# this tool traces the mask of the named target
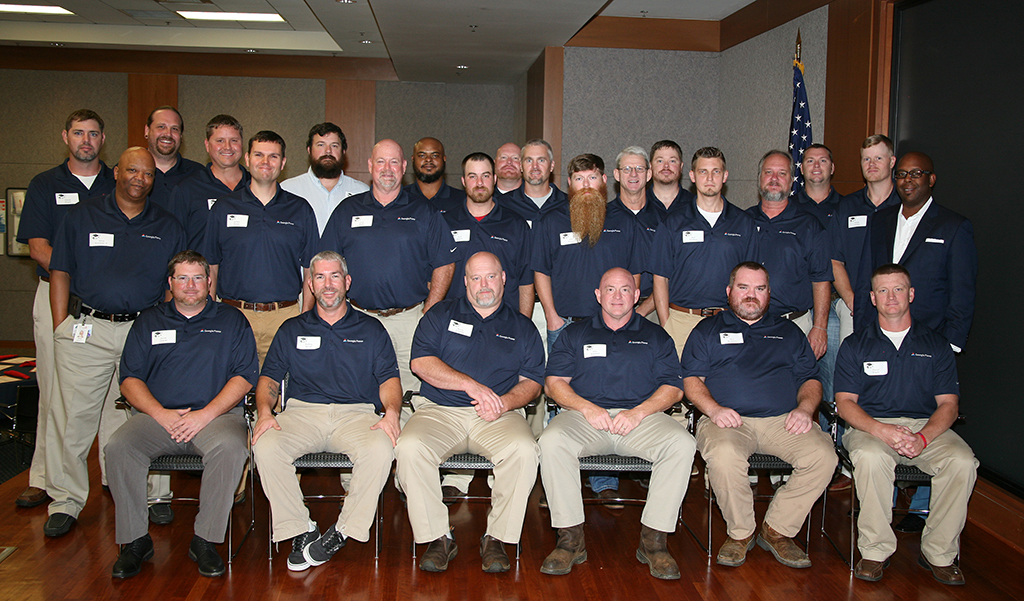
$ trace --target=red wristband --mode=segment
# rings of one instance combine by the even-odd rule
[[[924,448],[926,448],[928,444],[928,442],[924,435],[920,432],[918,432],[918,437],[919,435],[924,443]]]

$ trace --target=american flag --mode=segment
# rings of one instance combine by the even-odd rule
[[[801,60],[801,44],[799,32],[798,33],[796,48],[793,64],[793,101],[789,148],[794,166],[794,178],[790,196],[794,195],[803,186],[802,163],[802,157],[806,148],[813,143],[811,120],[807,95],[804,83],[804,66]]]

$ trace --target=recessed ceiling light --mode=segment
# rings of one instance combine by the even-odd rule
[[[370,44],[374,43],[370,40],[365,39],[360,41],[362,42],[360,43],[366,44]]]
[[[457,65],[456,69],[464,70],[470,68],[466,65]]]
[[[59,6],[30,5],[0,4],[0,12],[9,13],[38,14],[73,15],[75,14]]]
[[[354,4],[355,2],[355,0],[336,0],[337,3],[348,4]]]
[[[50,45],[54,47],[64,47],[65,45],[64,43],[56,42],[52,42]]]
[[[275,13],[250,13],[228,12],[202,11],[175,11],[182,17],[186,19],[193,20],[230,21],[273,22],[284,22],[283,17]]]
[[[247,48],[246,53],[257,53],[260,52],[256,49],[248,49]]]

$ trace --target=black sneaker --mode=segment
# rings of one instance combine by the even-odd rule
[[[303,555],[303,550],[306,546],[315,541],[320,537],[319,530],[314,522],[310,531],[296,536],[292,539],[292,550],[287,559],[287,566],[290,571],[303,571],[309,568],[311,564],[307,561]]]
[[[345,546],[346,542],[345,538],[336,530],[336,526],[332,525],[322,536],[306,545],[303,549],[302,554],[307,563],[312,566],[318,566],[326,562],[341,548]]]

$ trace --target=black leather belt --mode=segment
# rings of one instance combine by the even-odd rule
[[[810,310],[804,310],[800,311],[794,311],[787,313],[781,315],[782,318],[787,319],[792,321],[800,318],[807,314]]]
[[[389,317],[395,315],[414,309],[422,303],[418,303],[408,307],[403,308],[377,309],[367,309],[360,306],[350,299],[348,299],[351,304],[358,309],[367,313],[381,317]]]
[[[686,313],[703,317],[713,316],[725,310],[722,308],[706,308],[694,309],[682,307],[673,303],[670,303],[670,308],[674,310]]]
[[[81,309],[81,315],[87,315],[97,319],[114,322],[126,322],[135,320],[139,314],[138,312],[119,314],[114,314],[102,312],[83,305]]]

